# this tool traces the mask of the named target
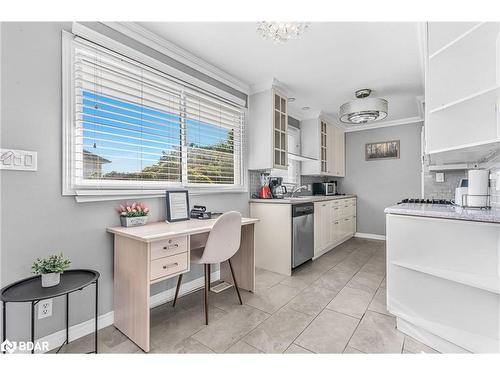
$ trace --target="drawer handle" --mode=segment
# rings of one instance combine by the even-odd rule
[[[179,244],[177,243],[172,246],[164,246],[163,249],[166,250],[173,247],[174,248],[178,248],[179,246]]]
[[[166,269],[178,266],[178,263],[176,262],[174,263],[172,263],[165,265],[164,264],[162,268],[165,269]]]

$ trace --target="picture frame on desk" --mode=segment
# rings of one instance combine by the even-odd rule
[[[175,222],[189,220],[189,195],[187,190],[167,190],[166,193],[166,222]]]

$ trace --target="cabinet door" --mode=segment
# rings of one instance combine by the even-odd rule
[[[322,228],[321,224],[322,220],[321,213],[321,202],[315,202],[314,205],[314,252],[316,257],[321,251],[322,249],[321,239],[322,240],[321,234],[322,232]]]
[[[336,154],[337,150],[336,139],[335,126],[331,125],[328,125],[327,130],[327,174],[333,176],[337,174],[335,174],[336,164]]]
[[[287,125],[288,121],[287,110],[287,98],[275,91],[273,93],[273,132],[274,136],[273,141],[274,151],[273,149],[274,168],[285,169],[287,168],[288,161],[287,148]]]
[[[323,227],[322,236],[322,248],[324,248],[328,246],[331,242],[331,206],[330,202],[324,202],[321,207],[321,211],[322,229]]]
[[[322,174],[327,174],[329,166],[328,159],[329,154],[328,149],[329,140],[328,135],[328,127],[327,123],[320,119],[320,161],[321,165],[320,170]]]
[[[351,222],[350,231],[351,235],[354,235],[356,233],[356,229],[357,225],[356,223],[357,217],[355,216],[353,216]]]
[[[336,176],[343,177],[345,176],[345,134],[343,130],[339,128],[336,128],[336,138],[335,136],[336,144],[336,153],[335,151],[336,159]]]

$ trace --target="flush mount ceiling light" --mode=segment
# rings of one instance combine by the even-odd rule
[[[368,98],[372,91],[371,89],[362,89],[355,92],[356,99],[342,105],[339,110],[339,117],[342,123],[357,124],[362,124],[383,119],[387,117],[388,113],[388,104],[387,100],[379,98]]]
[[[310,109],[310,107],[309,106],[305,106],[301,108],[303,109],[302,110],[306,111]]]
[[[297,98],[291,97],[289,99],[288,97],[288,102],[294,102],[296,99]]]
[[[282,44],[286,42],[291,39],[298,39],[305,31],[311,24],[307,22],[263,22],[259,22],[257,29],[257,32],[265,39],[273,40],[272,41],[277,44]]]

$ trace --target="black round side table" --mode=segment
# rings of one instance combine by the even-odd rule
[[[98,331],[98,280],[100,276],[99,272],[92,270],[84,269],[66,270],[60,277],[60,283],[52,287],[41,287],[41,275],[23,279],[9,285],[1,289],[0,293],[3,304],[3,343],[6,339],[6,323],[7,303],[14,302],[31,302],[31,342],[35,344],[35,307],[39,301],[65,295],[66,307],[66,338],[63,344],[57,349],[58,354],[63,346],[69,343],[69,294],[82,289],[92,284],[95,284],[95,349],[92,353],[98,353],[97,333]],[[34,345],[31,352],[34,353]]]

